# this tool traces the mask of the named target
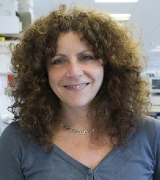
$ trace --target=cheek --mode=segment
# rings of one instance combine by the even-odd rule
[[[100,88],[103,82],[104,74],[104,69],[102,67],[97,74],[96,79],[97,77],[97,85],[98,87],[96,88]]]
[[[98,81],[100,81],[103,79],[104,73],[104,68],[102,64],[103,64],[103,62],[100,58],[99,61],[95,62],[97,63],[95,64],[94,65],[92,68],[93,73],[92,73],[95,78],[100,80]]]
[[[56,73],[53,71],[49,71],[48,74],[48,80],[51,87],[53,87],[53,84],[54,86],[57,82],[58,84],[58,77],[57,73]]]
[[[63,70],[59,68],[60,69],[54,68],[53,67],[48,70],[48,75],[49,81],[54,82],[56,82],[60,80],[63,76],[64,75],[64,71]]]
[[[104,76],[104,69],[105,68],[101,67],[97,70],[96,77],[98,79],[100,80],[98,81],[102,81]],[[96,72],[96,71],[95,70],[95,72]]]

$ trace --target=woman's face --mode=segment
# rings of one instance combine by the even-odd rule
[[[80,36],[71,31],[72,32],[65,33],[60,35],[57,42],[57,50],[55,56],[48,60],[48,72],[49,82],[50,86],[54,92],[59,98],[61,101],[62,106],[73,107],[87,107],[94,98],[99,90],[102,84],[104,71],[102,64],[102,59],[95,59],[94,53],[91,48],[91,47],[87,45],[84,41],[80,39]]]

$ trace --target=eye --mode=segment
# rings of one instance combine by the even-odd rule
[[[83,55],[79,58],[83,61],[88,61],[94,59],[94,56],[90,55]]]
[[[58,58],[58,59],[53,60],[51,63],[54,65],[61,65],[65,63],[65,60],[63,59]]]

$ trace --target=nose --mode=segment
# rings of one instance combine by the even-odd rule
[[[78,78],[82,76],[83,74],[83,70],[79,63],[77,62],[70,62],[69,67],[67,73],[67,77],[70,78]]]

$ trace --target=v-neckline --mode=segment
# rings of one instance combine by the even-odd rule
[[[72,165],[78,169],[85,173],[86,170],[93,171],[95,171],[99,169],[105,165],[106,166],[108,166],[110,161],[117,155],[121,152],[123,151],[123,147],[119,146],[116,146],[108,153],[106,155],[98,164],[95,168],[91,169],[91,168],[85,165],[79,161],[75,159],[64,151],[59,147],[55,144],[54,145],[53,152],[57,154],[57,155],[68,163]],[[129,141],[135,132],[137,130],[133,130],[127,134],[126,139]]]
[[[68,163],[72,165],[80,170],[84,172],[86,169],[91,171],[95,171],[100,168],[103,167],[104,163],[105,165],[109,165],[108,164],[112,159],[113,158],[120,152],[122,148],[117,146],[116,146],[107,154],[106,155],[99,163],[96,167],[92,169],[89,167],[85,165],[68,154],[55,144],[54,143],[54,147],[53,152],[54,152],[60,157]]]

